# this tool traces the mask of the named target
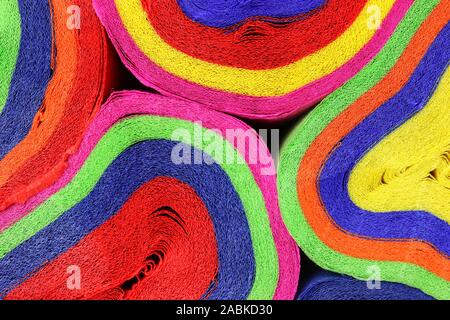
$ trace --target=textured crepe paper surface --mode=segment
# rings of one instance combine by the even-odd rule
[[[8,93],[8,89],[10,84],[18,56],[20,40],[21,24],[17,1],[9,0],[4,0],[0,5],[0,14],[2,18],[0,21],[0,33],[2,40],[0,44],[0,113],[4,107]]]
[[[7,51],[3,54],[12,54],[16,56],[10,70],[2,69],[2,78],[9,75],[10,81],[2,82],[4,100],[2,104],[0,157],[2,158],[24,138],[30,129],[34,116],[38,111],[44,96],[45,89],[51,77],[52,40],[50,10],[48,3],[28,4],[23,1],[16,1],[14,6],[7,2],[2,6],[2,15],[7,20],[16,21],[18,30],[8,38],[8,34],[2,35],[2,43],[8,44],[10,38],[15,38],[19,45],[17,52]],[[2,174],[0,179],[4,180],[6,176]],[[38,29],[34,24],[40,25]]]
[[[0,289],[4,298],[150,298],[271,299],[292,299],[296,292],[299,270],[298,248],[282,223],[277,202],[275,175],[261,175],[261,164],[246,163],[249,156],[247,147],[226,139],[223,132],[227,129],[249,130],[245,124],[228,116],[205,109],[197,105],[139,92],[120,92],[112,95],[89,127],[78,152],[70,158],[68,167],[64,174],[55,184],[32,199],[37,205],[21,219],[0,233],[1,276]],[[230,164],[220,162],[220,153],[208,154],[208,142],[195,140],[183,142],[192,145],[192,156],[204,156],[205,164],[176,165],[171,158],[171,152],[182,142],[173,140],[173,131],[183,129],[193,134],[203,132],[211,134],[223,144],[223,154],[229,153],[244,161]],[[84,280],[89,284],[81,293],[68,290],[65,284],[67,264],[82,266]],[[136,213],[146,203],[154,203],[148,212]],[[122,232],[126,235],[124,240],[115,240],[114,235]],[[260,151],[270,156],[264,145],[259,142]],[[127,236],[133,244],[146,243],[140,248],[126,242]],[[199,214],[192,214],[186,209],[196,207]],[[97,271],[113,269],[113,275]],[[202,254],[203,246],[209,250],[207,254]],[[159,221],[162,229],[152,226]],[[178,202],[185,197],[191,201]]]
[[[267,19],[280,18],[292,18],[293,16],[305,14],[325,4],[327,0],[286,0],[281,7],[277,0],[270,0],[264,1],[262,6],[261,1],[255,0],[248,1],[236,0],[226,1],[216,0],[212,1],[206,0],[179,0],[179,5],[190,19],[208,26],[222,28],[232,26],[248,19],[253,19],[256,17]],[[272,20],[275,22],[278,20]]]
[[[439,127],[429,124],[439,118],[448,119],[448,97],[449,27],[450,5],[448,1],[416,1],[387,44],[372,62],[344,86],[324,100],[294,131],[282,151],[279,172],[279,190],[282,213],[289,230],[308,256],[323,268],[363,279],[367,276],[367,268],[374,266],[380,267],[382,280],[402,283],[417,288],[437,298],[450,299],[450,262],[448,256],[448,218],[442,209],[446,202],[446,186],[445,173],[448,169],[448,131],[445,126]],[[413,205],[410,198],[413,188],[421,189],[422,197]],[[428,136],[436,138],[425,148],[426,156],[421,153],[421,140],[427,141]],[[364,192],[373,194],[368,196],[379,200],[368,205]],[[409,195],[399,193],[398,185],[405,185]],[[409,159],[401,155],[403,147],[408,148]],[[394,204],[390,203],[397,191],[398,198]],[[414,141],[407,140],[407,136],[415,137]],[[363,165],[370,166],[362,171]],[[388,151],[389,161],[385,156]]]
[[[298,12],[288,22],[285,15],[267,6],[264,16],[253,16],[251,1],[247,9],[243,8],[246,18],[236,25],[224,27],[213,27],[191,19],[195,14],[195,7],[186,12],[175,1],[119,0],[94,0],[94,7],[124,63],[141,82],[166,94],[201,103],[215,109],[248,118],[268,120],[277,120],[291,117],[317,102],[351,78],[379,52],[413,2],[408,0],[390,1],[372,0],[355,2],[330,0],[306,12],[301,1],[297,5]],[[377,29],[367,26],[373,8],[378,8],[381,27]],[[252,63],[253,59],[263,59],[266,63]],[[310,34],[312,39],[303,38],[302,33]],[[209,54],[220,51],[224,54]],[[184,35],[189,31],[189,38]]]
[[[419,290],[402,284],[389,282],[380,282],[378,288],[372,287],[369,290],[367,281],[358,280],[347,276],[324,271],[320,271],[307,280],[302,288],[300,293],[297,298],[299,300],[430,300],[434,299]],[[370,285],[376,285],[374,283]]]
[[[6,31],[17,30],[10,38],[1,41],[14,49],[14,38],[20,39],[20,45],[11,79],[6,94],[6,101],[0,115],[0,211],[23,201],[53,183],[65,168],[67,159],[76,149],[88,124],[100,107],[109,86],[108,55],[106,35],[93,10],[92,5],[88,0],[77,1],[77,5],[83,17],[80,30],[68,28],[69,15],[67,10],[74,4],[70,1],[29,1],[22,0],[1,2],[2,19],[11,20],[10,25]],[[2,68],[0,72],[2,79],[7,77],[11,68]],[[9,50],[9,55],[13,60],[15,51]]]
[[[220,28],[206,28],[187,17],[180,6],[178,0],[160,1],[142,2],[147,15],[149,19],[162,38],[176,48],[187,54],[206,61],[232,67],[238,67],[257,70],[274,68],[287,65],[319,49],[338,37],[356,18],[366,2],[353,3],[331,0],[324,9],[304,17],[297,21],[281,25],[267,35],[263,32],[270,32],[270,24],[258,21],[262,18],[251,21],[251,26],[240,28],[236,27],[232,30]],[[167,18],[175,22],[180,28],[167,28]],[[252,31],[261,35],[256,39],[247,39]],[[333,15],[339,15],[341,19],[333,19]],[[284,5],[279,9],[285,9]],[[332,29],[330,23],[334,23]],[[255,52],[261,53],[255,56]],[[276,52],[276,59],[273,58]],[[241,14],[247,12],[243,10]],[[189,42],[184,41],[188,38]]]

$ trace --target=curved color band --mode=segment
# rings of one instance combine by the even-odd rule
[[[329,0],[325,6],[303,18],[289,23],[274,25],[263,20],[249,21],[235,30],[211,28],[197,24],[184,15],[176,0],[155,1],[141,0],[144,9],[150,22],[159,36],[171,46],[184,53],[195,58],[220,65],[254,70],[275,68],[287,65],[317,51],[336,39],[340,35],[352,24],[365,5],[366,0],[354,2],[335,0]]]
[[[289,18],[295,16],[305,14],[322,6],[326,3],[326,0],[286,0],[281,7],[277,0],[267,0],[263,2],[252,0],[248,1],[234,0],[224,2],[219,0],[210,1],[200,0],[189,1],[185,0],[177,0],[178,5],[182,8],[185,14],[194,21],[212,27],[221,28],[225,28],[249,19]]]
[[[0,54],[0,114],[1,114],[7,99],[9,89],[16,64],[19,52],[21,33],[21,20],[18,3],[16,0],[6,0],[1,2],[0,7],[0,16],[2,16],[0,22],[1,38],[2,38]]]

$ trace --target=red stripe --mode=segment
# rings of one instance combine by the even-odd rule
[[[332,42],[350,26],[365,6],[367,0],[356,1],[330,0],[324,7],[293,22],[276,24],[262,21],[248,21],[234,30],[208,27],[194,22],[187,17],[178,5],[176,0],[141,0],[149,20],[161,38],[174,48],[198,59],[221,65],[250,69],[269,69],[287,65],[317,51]]]
[[[7,295],[5,299],[200,299],[214,281],[218,268],[218,261],[216,241],[213,226],[206,208],[199,197],[191,187],[173,178],[159,177],[140,187],[114,216],[80,241],[77,245],[46,265],[39,272],[17,287]],[[74,265],[79,267],[81,278],[81,289],[69,290],[66,280],[72,276],[67,272],[67,268]]]

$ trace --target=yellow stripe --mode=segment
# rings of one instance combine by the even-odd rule
[[[373,36],[376,31],[374,28],[369,28],[373,6],[378,6],[381,11],[381,21],[385,18],[396,0],[369,0],[360,14],[351,26],[337,39],[317,52],[286,66],[269,70],[251,70],[222,66],[197,59],[173,48],[161,39],[148,20],[140,0],[115,0],[116,6],[120,16],[128,32],[142,52],[160,67],[178,77],[208,87],[224,91],[254,96],[280,96],[291,92],[332,72],[350,60]]]
[[[353,202],[361,208],[374,212],[417,210],[423,210],[431,213],[442,219],[450,222],[450,103],[450,67],[445,73],[436,91],[425,108],[404,124],[385,138],[368,153],[355,167],[351,174],[348,187],[350,196]]]

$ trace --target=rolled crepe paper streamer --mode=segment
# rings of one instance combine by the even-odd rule
[[[139,92],[132,91],[112,94],[88,129],[78,151],[69,159],[68,168],[57,182],[31,199],[35,206],[31,212],[18,212],[18,220],[0,233],[0,291],[3,298],[47,298],[51,299],[88,298],[170,299],[192,298],[226,299],[261,298],[291,299],[295,297],[299,268],[298,249],[282,222],[278,207],[275,175],[268,175],[273,164],[268,150],[251,129],[240,121],[194,104]],[[79,267],[82,279],[81,290],[68,290],[67,285],[67,267]],[[187,161],[179,163],[179,154]],[[241,139],[250,139],[248,145]],[[202,254],[204,246],[208,251]]]
[[[346,276],[325,271],[321,271],[313,275],[305,284],[297,299],[300,300],[433,300],[433,298],[417,289],[409,287],[403,284],[388,282],[381,282],[377,284],[372,282],[369,283]]]
[[[278,182],[282,213],[288,229],[310,258],[325,269],[350,275],[359,279],[367,279],[367,269],[378,267],[383,281],[398,282],[417,288],[434,297],[442,299],[450,299],[450,262],[448,252],[448,219],[441,207],[445,205],[445,191],[446,154],[444,146],[448,146],[448,130],[430,125],[431,119],[442,118],[446,122],[447,114],[449,77],[447,69],[449,61],[449,31],[450,5],[448,1],[416,1],[387,44],[374,60],[349,82],[322,102],[293,132],[281,154]],[[372,184],[375,179],[381,179],[383,188],[389,193],[396,183],[409,185],[405,190],[417,188],[427,196],[430,188],[437,192],[427,198],[428,202],[439,202],[442,206],[428,204],[422,199],[413,206],[404,196],[395,204],[388,204],[389,198],[376,205],[379,210],[373,212],[355,191],[363,165],[370,165],[369,172],[386,172],[369,179],[370,187],[363,185],[360,190],[377,193],[379,185]],[[412,134],[412,129],[417,136],[412,148],[408,148],[409,158],[405,169],[404,157],[391,149],[389,156],[392,162],[373,157],[387,144],[398,145],[406,141],[405,134]],[[426,147],[427,157],[410,156],[420,148],[419,135],[425,143],[428,136],[437,139]],[[391,172],[396,172],[397,179],[392,182]],[[339,187],[331,191],[332,185]],[[431,179],[432,183],[422,182]]]
[[[78,1],[75,7],[71,1],[45,1],[33,2],[20,0],[2,2],[0,10],[5,10],[3,15],[13,22],[20,15],[22,31],[14,33],[13,37],[20,38],[20,45],[12,77],[8,89],[6,102],[0,116],[0,210],[25,201],[35,193],[52,184],[65,168],[68,156],[75,151],[87,126],[99,108],[109,87],[109,54],[106,37],[89,0]],[[10,72],[10,68],[0,70],[2,80]],[[8,44],[11,48],[10,55],[14,57],[14,45]],[[82,21],[77,31],[77,17]],[[11,28],[17,30],[12,22]]]
[[[133,0],[94,0],[94,7],[124,63],[141,82],[166,94],[197,102],[218,110],[252,119],[277,120],[289,118],[311,106],[346,82],[371,60],[385,44],[413,2],[409,0],[372,0],[352,2],[330,0],[324,5],[291,22],[275,23],[271,20],[251,19],[231,28],[216,28],[194,22],[183,11],[175,0],[163,1]]]
[[[403,88],[385,102],[348,132],[336,148],[327,155],[328,159],[323,163],[319,179],[321,197],[329,214],[342,228],[352,233],[375,238],[412,239],[422,240],[430,244],[447,256],[450,255],[450,244],[445,238],[450,232],[450,219],[449,204],[444,201],[450,193],[445,184],[438,183],[437,176],[433,180],[433,172],[439,164],[435,160],[441,160],[444,173],[448,166],[446,155],[448,151],[448,130],[444,127],[429,125],[439,118],[446,124],[449,119],[448,105],[450,94],[450,72],[445,72],[450,60],[450,23],[437,37],[427,53]],[[377,142],[384,144],[401,141],[402,146],[407,147],[405,132],[415,132],[419,136],[424,137],[422,142],[415,141],[409,143],[409,147],[426,147],[427,158],[421,151],[415,151],[419,155],[410,157],[405,164],[391,149],[390,157],[396,164],[390,164],[385,162],[369,163],[369,167],[385,171],[371,179],[381,179],[381,185],[391,186],[389,171],[396,171],[394,183],[414,184],[413,188],[420,188],[416,192],[421,194],[429,201],[436,201],[445,209],[441,212],[419,211],[421,204],[413,200],[414,204],[408,206],[400,199],[396,201],[400,211],[382,215],[359,208],[351,201],[348,186],[348,174],[353,171],[354,163],[361,159]],[[377,97],[384,93],[393,95],[391,90],[377,93]],[[372,184],[370,191],[378,191]],[[389,224],[392,220],[397,221],[396,225]],[[420,186],[423,179],[426,185]],[[424,206],[431,210],[433,206]],[[436,198],[439,194],[444,198]],[[434,232],[430,233],[430,225]],[[396,172],[399,167],[404,169]]]

